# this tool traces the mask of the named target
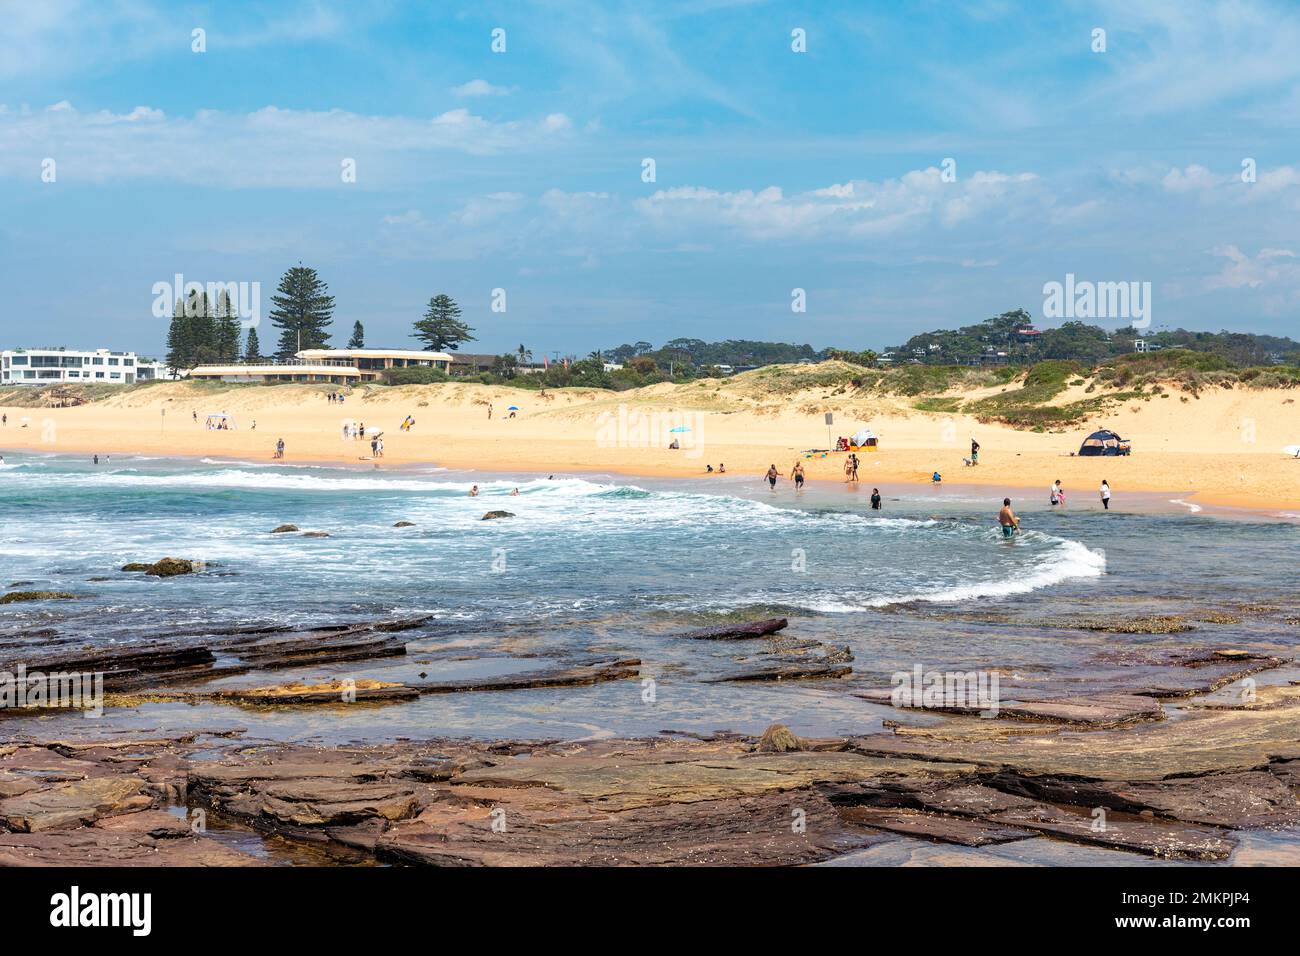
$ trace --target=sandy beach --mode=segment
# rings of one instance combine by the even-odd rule
[[[463,383],[350,390],[343,405],[328,402],[329,386],[287,385],[217,389],[189,383],[165,383],[72,408],[0,407],[9,422],[0,431],[0,449],[62,453],[158,455],[270,460],[277,438],[286,441],[286,463],[325,463],[390,468],[418,463],[505,473],[607,473],[670,477],[700,476],[708,465],[759,479],[772,463],[786,476],[799,460],[811,480],[844,481],[844,453],[805,458],[805,450],[828,447],[824,413],[833,412],[832,438],[867,427],[880,437],[880,451],[861,454],[860,484],[929,484],[936,469],[948,484],[987,486],[994,497],[1003,489],[1045,489],[1059,477],[1071,501],[1093,501],[1104,477],[1120,498],[1127,491],[1155,492],[1197,504],[1259,509],[1283,513],[1300,509],[1300,462],[1282,453],[1283,446],[1300,442],[1300,410],[1287,390],[1220,390],[1131,401],[1090,423],[1059,433],[1040,433],[976,421],[970,415],[920,412],[903,396],[849,398],[830,389],[804,389],[774,396],[741,379],[654,386],[622,393],[582,389],[537,391]],[[1133,442],[1133,455],[1123,458],[1072,458],[1085,434],[1098,427],[1112,428]],[[209,430],[206,417],[223,412],[234,420],[233,430]],[[365,423],[367,440],[343,439],[344,422]],[[377,429],[383,432],[384,457],[372,460],[369,437]],[[980,464],[972,469],[963,464],[972,437],[980,443]],[[416,420],[410,432],[399,427],[408,414]],[[667,448],[675,436],[683,447]]]

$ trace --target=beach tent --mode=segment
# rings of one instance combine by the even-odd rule
[[[854,448],[874,450],[878,443],[877,438],[871,430],[863,428],[853,434],[850,439],[850,448]]]
[[[1128,455],[1131,449],[1128,441],[1123,439],[1113,431],[1103,429],[1088,436],[1079,448],[1078,455],[1083,456],[1107,456]]]
[[[232,416],[222,413],[209,413],[206,417],[206,426],[210,429],[220,429],[233,430],[235,427],[235,422]]]

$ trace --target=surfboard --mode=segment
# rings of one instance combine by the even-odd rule
[[[1283,448],[1283,452],[1294,457],[1300,457],[1300,445],[1290,445]]]

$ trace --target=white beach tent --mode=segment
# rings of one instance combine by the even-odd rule
[[[859,447],[867,446],[868,440],[877,438],[872,431],[868,429],[864,428],[853,434],[851,438],[851,443]]]
[[[206,417],[206,424],[209,429],[219,429],[223,427],[228,430],[233,430],[237,427],[234,418],[224,413],[208,413]]]

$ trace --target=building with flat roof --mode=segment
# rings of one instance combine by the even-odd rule
[[[89,351],[60,348],[18,349],[0,351],[0,386],[11,385],[41,386],[72,383],[77,384],[135,384],[137,374],[137,357],[135,352],[101,349]]]
[[[237,383],[275,383],[296,382],[342,384],[354,384],[361,380],[361,373],[352,363],[344,361],[308,360],[297,359],[279,363],[204,365],[197,366],[189,371],[188,378],[200,380],[214,380]]]
[[[241,382],[313,382],[337,384],[354,384],[382,379],[385,371],[398,368],[427,367],[447,372],[452,362],[452,356],[439,352],[397,349],[307,349],[297,352],[295,359],[257,364],[200,365],[189,371],[189,378]]]
[[[306,349],[296,353],[297,359],[305,361],[343,361],[353,366],[359,373],[360,381],[380,380],[384,371],[395,368],[430,367],[447,373],[453,360],[452,356],[442,352],[402,349],[361,348],[357,349]]]

